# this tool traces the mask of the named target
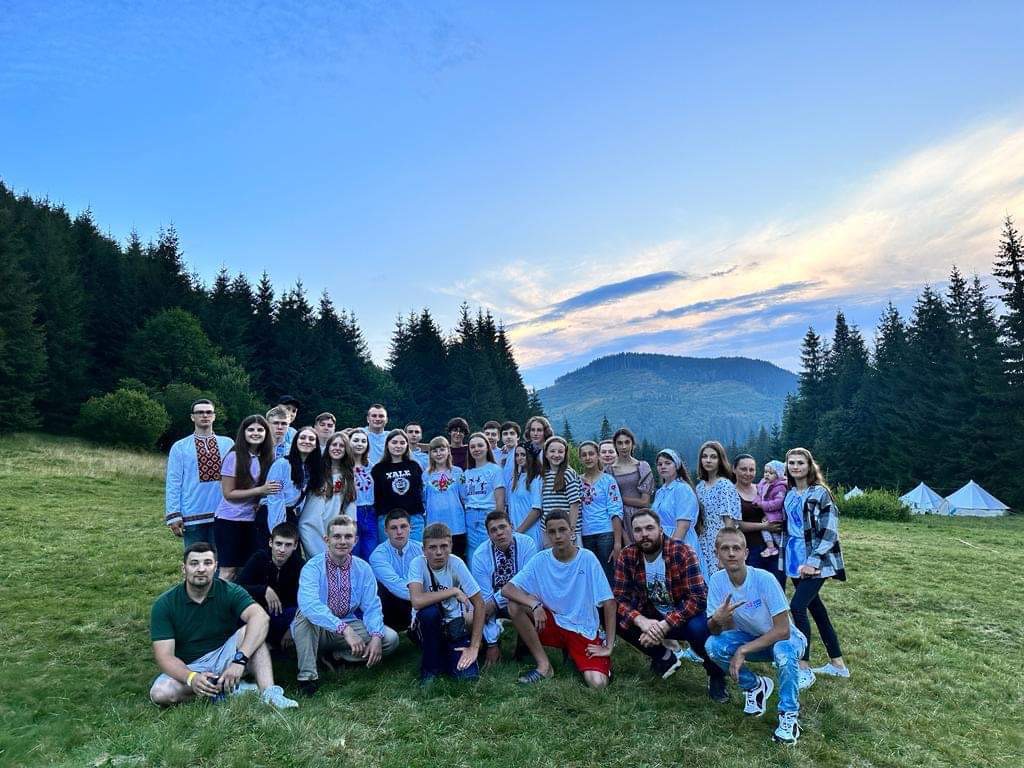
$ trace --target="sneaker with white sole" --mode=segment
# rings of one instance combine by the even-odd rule
[[[679,652],[676,656],[681,660],[683,660],[698,664],[703,664],[703,659],[694,651],[692,647],[687,647],[686,649]]]
[[[660,659],[653,659],[650,664],[651,673],[663,679],[667,679],[675,673],[681,665],[679,658],[673,652],[669,652]]]
[[[789,745],[793,745],[797,743],[800,735],[800,728],[798,720],[798,712],[780,712],[778,725],[773,734],[773,741]]]
[[[800,668],[798,675],[798,690],[802,691],[811,687],[816,680],[815,673],[810,669]]]
[[[297,708],[299,705],[297,701],[287,698],[284,694],[282,687],[278,685],[268,687],[264,690],[261,696],[261,700],[265,703],[278,709],[282,709]]]
[[[851,673],[848,667],[837,667],[830,662],[820,667],[813,668],[813,672],[817,675],[823,675],[831,677],[846,678],[850,677]]]
[[[774,682],[771,677],[761,676],[757,676],[757,685],[752,689],[745,692],[745,697],[744,714],[760,717],[765,713],[768,701],[774,689]]]

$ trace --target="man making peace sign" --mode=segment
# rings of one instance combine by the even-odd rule
[[[722,569],[711,576],[708,586],[707,611],[710,636],[705,643],[706,654],[718,665],[729,672],[746,694],[744,714],[762,716],[776,684],[771,678],[754,674],[747,665],[747,661],[774,661],[778,668],[779,684],[779,724],[773,735],[774,740],[793,745],[799,738],[798,712],[799,708],[799,660],[806,645],[806,639],[792,623],[785,595],[772,573],[745,565],[747,550],[743,533],[736,528],[723,528],[716,537],[716,552]]]

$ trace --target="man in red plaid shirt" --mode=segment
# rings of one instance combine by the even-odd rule
[[[641,509],[633,513],[631,524],[635,543],[622,550],[616,561],[613,590],[617,603],[619,636],[651,658],[651,672],[665,679],[672,675],[681,664],[675,653],[664,645],[665,639],[685,640],[702,659],[709,678],[708,696],[718,703],[728,701],[724,672],[706,656],[704,645],[709,635],[706,616],[707,589],[701,573],[697,554],[683,542],[664,536],[658,517],[651,509]]]

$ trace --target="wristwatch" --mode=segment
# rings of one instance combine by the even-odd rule
[[[249,659],[242,651],[237,651],[232,659],[231,663],[241,664],[243,667],[247,666]]]

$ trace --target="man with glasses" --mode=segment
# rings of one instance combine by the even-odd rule
[[[214,435],[213,426],[216,416],[214,404],[208,399],[197,399],[191,406],[191,419],[195,426],[193,434],[174,443],[169,454],[166,471],[165,496],[165,522],[175,536],[183,538],[185,550],[198,541],[213,542],[214,512],[222,499],[221,482],[221,462],[233,445],[232,438]]]

